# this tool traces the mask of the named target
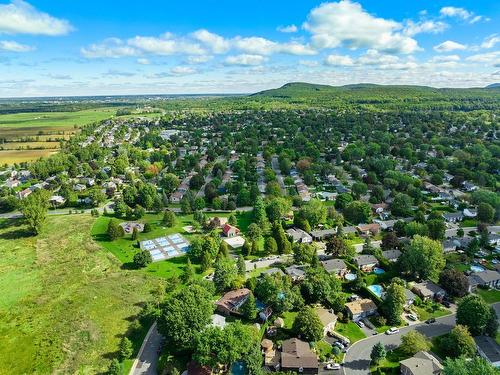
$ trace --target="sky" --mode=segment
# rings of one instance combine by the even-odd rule
[[[296,81],[336,85],[360,83],[427,85],[437,87],[480,87],[500,81],[500,1],[486,0],[413,1],[373,0],[343,0],[327,2],[304,0],[260,0],[148,1],[0,0],[0,97],[150,94],[250,93]]]

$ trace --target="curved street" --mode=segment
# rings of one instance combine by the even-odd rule
[[[430,338],[448,333],[455,325],[455,313],[447,316],[436,319],[436,322],[431,324],[421,323],[406,327],[400,328],[400,333],[393,335],[380,334],[366,338],[357,342],[350,347],[347,352],[344,359],[343,373],[346,375],[370,375],[370,356],[372,348],[376,343],[381,342],[389,350],[393,349],[401,344],[401,336],[407,333],[411,330],[416,330],[421,333]],[[500,315],[500,302],[492,305],[499,317]]]

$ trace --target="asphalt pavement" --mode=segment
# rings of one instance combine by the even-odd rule
[[[157,375],[157,368],[159,357],[159,350],[162,344],[163,337],[159,333],[156,326],[156,323],[154,323],[149,332],[142,346],[138,356],[131,369],[129,375]]]

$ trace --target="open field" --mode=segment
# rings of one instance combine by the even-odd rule
[[[0,286],[2,293],[0,300],[0,373],[22,374],[27,373],[103,373],[117,350],[120,338],[130,330],[143,302],[149,298],[151,286],[149,279],[145,274],[120,269],[120,262],[111,254],[102,250],[91,238],[89,233],[94,219],[86,215],[50,216],[47,226],[38,237],[31,237],[17,221],[0,221]]]
[[[33,141],[29,142],[11,142],[0,144],[0,150],[22,150],[43,149],[58,149],[60,144],[59,142],[55,141]]]
[[[41,157],[48,156],[56,152],[56,150],[47,149],[43,150],[6,150],[0,151],[0,165],[18,163],[36,160]]]

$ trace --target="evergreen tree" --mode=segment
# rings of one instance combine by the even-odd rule
[[[375,344],[375,345],[372,349],[370,356],[371,360],[376,364],[377,364],[385,358],[387,353],[386,352],[384,345],[380,342],[379,342]]]
[[[246,272],[245,260],[244,260],[243,256],[239,255],[238,257],[237,264],[238,274],[242,276],[245,276]]]
[[[240,311],[246,319],[252,320],[256,319],[258,311],[257,312],[256,301],[254,295],[250,292],[249,296],[247,300],[242,306]]]
[[[108,223],[107,234],[110,240],[114,241],[115,240],[124,236],[125,234],[124,229],[113,219],[111,219]]]
[[[123,360],[127,359],[131,357],[133,353],[133,349],[131,341],[127,338],[123,337],[120,342],[119,347],[119,354],[121,359]]]

